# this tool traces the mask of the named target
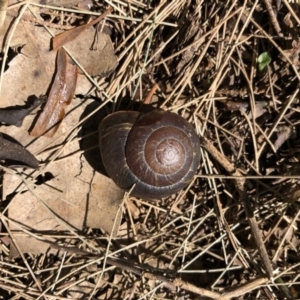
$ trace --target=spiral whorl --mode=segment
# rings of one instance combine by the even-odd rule
[[[160,110],[154,110],[147,114],[123,111],[112,114],[105,118],[99,125],[99,134],[100,150],[104,166],[108,174],[115,182],[121,188],[128,190],[135,184],[132,194],[139,197],[150,199],[165,197],[177,192],[186,186],[192,179],[195,174],[200,162],[200,146],[199,139],[193,127],[183,118],[176,114]]]

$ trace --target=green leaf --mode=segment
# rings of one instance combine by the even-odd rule
[[[270,52],[264,52],[260,54],[257,60],[258,62],[258,67],[260,72],[262,72],[271,61],[272,59],[269,53]]]

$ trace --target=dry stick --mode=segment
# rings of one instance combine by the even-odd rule
[[[31,16],[29,14],[25,13],[26,14],[22,15],[22,21],[28,22],[34,25],[42,25],[50,27],[54,29],[69,30],[74,28],[74,26],[69,25],[55,24],[51,22],[41,20]],[[19,13],[17,11],[7,10],[7,15],[14,18],[17,17],[18,17]]]
[[[292,7],[290,6],[289,2],[293,3],[291,2],[293,1],[283,0],[284,3],[291,14],[295,19],[297,22],[299,26],[300,24],[300,20],[299,18]]]
[[[245,212],[248,219],[253,237],[256,242],[261,258],[264,264],[266,273],[269,278],[273,278],[273,269],[264,244],[261,233],[252,210],[245,185],[246,184],[246,180],[239,171],[235,169],[234,165],[229,162],[226,157],[225,157],[213,146],[209,140],[202,136],[200,138],[201,146],[207,150],[211,156],[219,162],[226,170],[229,173],[233,176],[237,176],[240,178],[235,178],[234,182],[240,197],[244,206]]]
[[[146,265],[140,264],[133,264],[132,262],[121,259],[116,258],[106,257],[106,263],[140,276],[143,276],[144,278],[158,280],[164,283],[166,287],[172,290],[176,289],[176,287],[192,292],[196,294],[204,297],[208,297],[212,299],[216,299],[229,300],[229,298],[218,293],[201,288],[177,278],[174,278],[174,275],[170,272],[167,278],[168,270],[160,270],[160,272],[155,268]],[[70,247],[60,246],[52,242],[48,242],[53,248],[69,252],[70,253],[85,255],[88,257],[96,258],[101,256],[82,250],[78,249],[75,247]]]
[[[153,96],[155,92],[158,88],[159,87],[157,83],[154,84],[154,85],[147,96],[143,102],[143,104],[150,104],[152,101],[152,96]]]
[[[264,0],[268,13],[270,17],[270,20],[274,28],[278,35],[278,36],[283,37],[283,33],[282,32],[279,24],[276,17],[271,3],[270,4],[270,0]]]
[[[173,280],[168,280],[163,276],[158,275],[154,275],[150,273],[145,273],[142,275],[146,278],[150,279],[159,280],[165,283],[167,287],[169,287],[175,289],[176,287],[179,288],[192,292],[199,295],[213,299],[217,299],[227,300],[231,299],[227,297],[223,297],[218,293],[214,292],[201,288],[177,278]]]
[[[258,288],[261,285],[267,282],[269,280],[265,277],[260,277],[262,278],[256,278],[255,280],[248,282],[245,284],[229,292],[225,292],[225,293],[221,295],[226,298],[221,298],[218,300],[223,300],[227,298],[231,299],[232,298],[238,297],[253,290]]]

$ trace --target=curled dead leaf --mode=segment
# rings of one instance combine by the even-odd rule
[[[0,160],[11,160],[14,162],[13,166],[20,166],[24,167],[24,165],[32,168],[37,169],[39,164],[39,163],[35,157],[27,150],[21,145],[16,142],[13,142],[9,140],[2,137],[0,137]],[[12,138],[8,136],[11,140]]]
[[[113,9],[109,7],[104,13],[94,20],[87,24],[82,25],[69,30],[62,33],[54,37],[52,41],[52,47],[54,51],[57,50],[69,42],[72,41],[81,34],[87,29],[96,24],[106,17],[107,15],[113,11]]]
[[[65,108],[71,101],[74,95],[76,86],[77,78],[77,67],[69,62],[68,61],[67,56],[65,51],[62,47],[58,52],[57,57],[57,69],[54,81],[52,85],[48,99],[43,111],[39,116],[30,134],[33,136],[39,136],[44,135],[48,137],[52,137],[57,130],[65,114]]]
[[[35,99],[31,105],[26,105],[22,107],[11,107],[1,108],[0,111],[0,121],[9,125],[14,125],[19,127],[22,126],[23,121],[25,117],[31,113],[31,112],[39,106],[46,100],[45,96],[41,96],[41,97]]]

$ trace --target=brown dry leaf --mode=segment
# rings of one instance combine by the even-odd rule
[[[286,140],[290,138],[292,134],[292,128],[290,126],[286,126],[282,125],[284,126],[278,126],[278,130],[277,137],[276,141],[274,142],[274,146],[277,151],[286,141]]]
[[[284,24],[287,31],[287,32],[291,33],[295,36],[299,33],[300,29],[297,22],[290,12],[289,12],[284,16],[283,20],[283,24]]]
[[[137,285],[134,281],[132,285],[133,286],[124,286],[124,278],[122,274],[115,273],[112,280],[112,284],[110,284],[107,288],[103,289],[102,293],[98,296],[97,297],[98,300],[104,300],[111,299],[109,300],[129,299],[135,299],[132,297],[130,297],[132,293],[130,292],[135,289],[136,284]]]
[[[67,292],[68,292],[69,297],[71,297],[71,299],[88,299],[88,296],[90,296],[97,282],[97,287],[102,289],[108,286],[108,284],[112,279],[114,272],[115,271],[112,271],[95,276],[99,270],[99,266],[96,265],[98,264],[94,264],[94,267],[87,266],[87,271],[83,270],[80,275],[79,278],[83,280],[79,282],[75,285],[70,282],[68,283],[70,287]],[[62,285],[66,286],[66,284]],[[86,279],[89,278],[89,280]],[[71,278],[70,281],[72,280]]]
[[[84,226],[91,226],[94,228],[100,228],[110,233],[112,229],[123,192],[108,178],[98,173],[93,177],[93,170],[85,162],[83,163],[84,173],[78,176],[76,173],[80,172],[80,158],[77,154],[74,159],[70,159],[64,163],[54,164],[47,168],[47,172],[52,174],[54,178],[42,185],[36,185],[34,189],[37,198],[29,191],[25,191],[14,198],[9,209],[9,218],[16,221],[24,227],[32,229],[36,232],[45,234],[44,238],[51,240],[47,235],[53,235],[68,231],[68,227],[63,224],[69,224],[76,230],[82,230]],[[10,229],[14,232],[17,243],[24,253],[38,254],[47,251],[51,246],[32,237],[24,235],[18,226],[11,222]],[[5,175],[5,190],[16,190],[21,181],[18,176]],[[12,247],[10,256],[14,257],[18,255],[16,248]],[[50,213],[45,207],[43,202],[54,212]],[[93,188],[89,190],[90,186],[97,186],[97,189]],[[57,252],[54,248],[51,252]]]
[[[244,110],[243,111],[249,108],[249,103],[245,101],[232,101],[228,100],[230,101],[222,101],[222,102],[225,106],[226,109],[232,111],[242,110],[240,109]]]
[[[29,23],[24,22],[20,22],[17,27],[10,45],[12,48],[21,47],[20,53],[9,62],[9,68],[5,73],[2,80],[1,97],[1,107],[17,105],[23,105],[27,98],[34,95],[38,96],[42,94],[46,94],[51,82],[55,68],[55,61],[56,53],[50,50],[50,35],[47,34],[44,28],[30,25]],[[91,87],[91,85],[84,75],[79,75],[78,78],[76,90],[76,94],[85,94]],[[12,18],[7,18],[8,26],[12,23]],[[0,44],[2,44],[3,36],[0,39]]]
[[[46,165],[40,170],[41,174],[38,179],[29,171],[25,173],[28,178],[25,186],[18,175],[4,174],[3,195],[4,199],[12,199],[9,208],[9,218],[16,221],[22,226],[44,234],[45,239],[52,239],[46,234],[53,235],[70,230],[66,224],[77,230],[82,230],[85,225],[95,228],[100,228],[108,232],[112,231],[115,218],[117,223],[114,234],[118,228],[118,220],[117,213],[123,193],[109,178],[95,171],[82,155],[76,139],[61,150],[60,159]],[[37,254],[46,251],[52,246],[26,235],[14,223],[10,223],[10,228],[14,232],[16,240],[22,251]],[[84,105],[79,105],[82,100],[75,98],[69,106],[70,112],[66,116],[60,130],[65,131],[75,126],[80,118],[84,109]],[[32,144],[32,136],[18,128],[14,128],[12,135],[16,137],[24,144],[31,142],[31,149],[35,154],[54,140],[42,136]],[[39,160],[47,161],[54,155],[47,150],[44,154],[36,155]],[[60,145],[65,142],[63,137],[51,145],[51,146]],[[11,257],[18,255],[15,248],[11,248]],[[46,204],[52,212],[47,209]],[[41,184],[43,180],[47,181]]]
[[[9,63],[9,67],[3,76],[1,94],[1,107],[16,105],[22,105],[27,98],[32,95],[38,96],[42,94],[46,94],[47,88],[49,87],[55,68],[55,53],[49,51],[50,39],[45,33],[44,29],[30,25],[24,22],[21,22],[17,27],[16,33],[11,45],[13,47],[23,46],[20,53]]]
[[[0,136],[0,160],[10,160],[14,161],[11,163],[15,166],[14,167],[18,166],[22,166],[24,165],[32,168],[37,169],[39,164],[35,157],[27,150],[21,145],[16,142],[18,141],[14,141],[8,140],[8,138],[12,139],[9,135],[6,139]]]
[[[284,23],[286,27],[291,28],[293,28],[294,27],[291,14],[290,12],[288,13],[287,13],[283,19],[283,23]]]
[[[293,189],[292,189],[289,191],[290,197],[289,196],[290,200],[288,201],[294,202],[299,201],[300,197],[300,189],[298,187]],[[300,185],[296,185],[298,186]]]
[[[39,116],[37,121],[31,133],[32,136],[39,136],[43,134],[48,137],[52,137],[57,130],[65,114],[65,109],[67,105],[71,102],[74,96],[77,80],[77,67],[69,62],[66,53],[64,49],[60,49],[57,54],[57,69],[54,81],[52,86],[50,92],[48,99],[43,111]]]
[[[66,44],[74,40],[80,35],[85,32],[85,30],[96,24],[106,17],[108,14],[112,12],[112,8],[108,8],[104,13],[94,20],[87,24],[82,25],[69,30],[61,33],[53,38],[52,41],[52,47],[54,51],[57,50]]]
[[[0,33],[1,31],[1,30],[5,21],[7,7],[8,5],[8,0],[0,0]]]
[[[292,41],[291,49],[288,49],[284,50],[284,51],[291,60],[296,66],[300,65],[299,57],[300,49],[300,39],[298,38]]]
[[[78,3],[78,7],[82,9],[89,10],[93,5],[93,4],[92,0],[82,0]]]
[[[91,200],[88,202],[86,226],[93,228],[101,228],[108,232],[112,232],[112,226],[115,221],[116,225],[112,234],[116,235],[120,224],[122,214],[117,215],[117,211],[121,202],[122,197],[123,199],[124,192],[117,187],[110,179],[96,172],[91,188],[89,196]]]
[[[52,234],[68,230],[65,225],[66,223],[76,229],[81,230],[85,224],[97,224],[92,226],[111,232],[116,215],[123,193],[110,179],[96,172],[82,155],[82,151],[75,137],[74,141],[69,143],[62,148],[65,141],[63,134],[76,127],[87,105],[95,102],[90,100],[84,102],[80,99],[75,98],[67,108],[66,116],[57,133],[62,136],[56,140],[43,137],[36,139],[29,135],[28,131],[33,122],[34,116],[30,115],[25,118],[22,127],[3,127],[3,132],[11,135],[23,145],[36,156],[39,161],[50,161],[56,151],[46,151],[43,155],[42,149],[58,146],[60,147],[58,160],[41,166],[39,178],[46,178],[46,174],[51,174],[51,179],[43,184],[36,178],[37,174],[28,170],[22,174],[27,174],[28,186],[24,184],[19,176],[6,173],[4,177],[3,190],[3,200],[11,200],[9,208],[9,217],[26,228],[31,228],[37,231]],[[55,68],[55,52],[49,51],[50,45],[50,37],[43,28],[34,26],[24,22],[20,22],[13,37],[11,46],[23,46],[20,53],[9,63],[9,67],[2,78],[1,101],[1,107],[23,105],[29,96],[45,94],[50,84]],[[23,252],[29,252],[36,254],[47,251],[50,246],[46,243],[29,236],[11,222],[10,225],[17,243]],[[77,86],[77,93],[86,94],[92,85],[82,75],[80,82]],[[11,248],[11,256],[18,255],[16,248]],[[42,199],[53,212],[51,214],[42,203]],[[88,210],[89,206],[92,210],[92,218]],[[94,145],[98,144],[95,137]],[[30,187],[34,194],[27,188]],[[50,236],[45,235],[46,240]]]
[[[24,119],[28,115],[47,100],[45,96],[41,96],[41,97],[35,99],[29,103],[29,100],[26,105],[20,106],[12,106],[4,108],[0,108],[0,122],[3,123],[16,126],[21,127]]]
[[[99,75],[105,77],[112,73],[118,64],[118,60],[114,52],[113,46],[109,36],[103,33],[98,33],[97,43],[95,48],[91,49],[96,31],[95,29],[91,27],[85,31],[85,35],[80,35],[77,39],[73,41],[68,43],[64,48],[69,51],[74,57],[83,67],[91,76],[97,76]]]
[[[92,283],[87,280],[85,280],[72,287],[68,290],[68,294],[70,295],[71,299],[87,299],[92,292],[94,288],[95,284]]]
[[[127,209],[129,210],[131,214],[134,219],[138,219],[138,218],[140,215],[140,210],[135,204],[132,200],[128,200],[130,201],[127,201],[126,206],[127,204]]]
[[[250,106],[249,102],[245,101],[235,101],[228,100],[224,101],[220,101],[224,104],[226,110],[235,111],[239,110],[243,113],[246,113]],[[268,102],[266,101],[262,101],[260,102],[256,102],[255,105],[255,119],[259,117],[266,112],[266,108],[268,104]],[[250,112],[248,116],[251,120],[252,118],[252,112]]]

